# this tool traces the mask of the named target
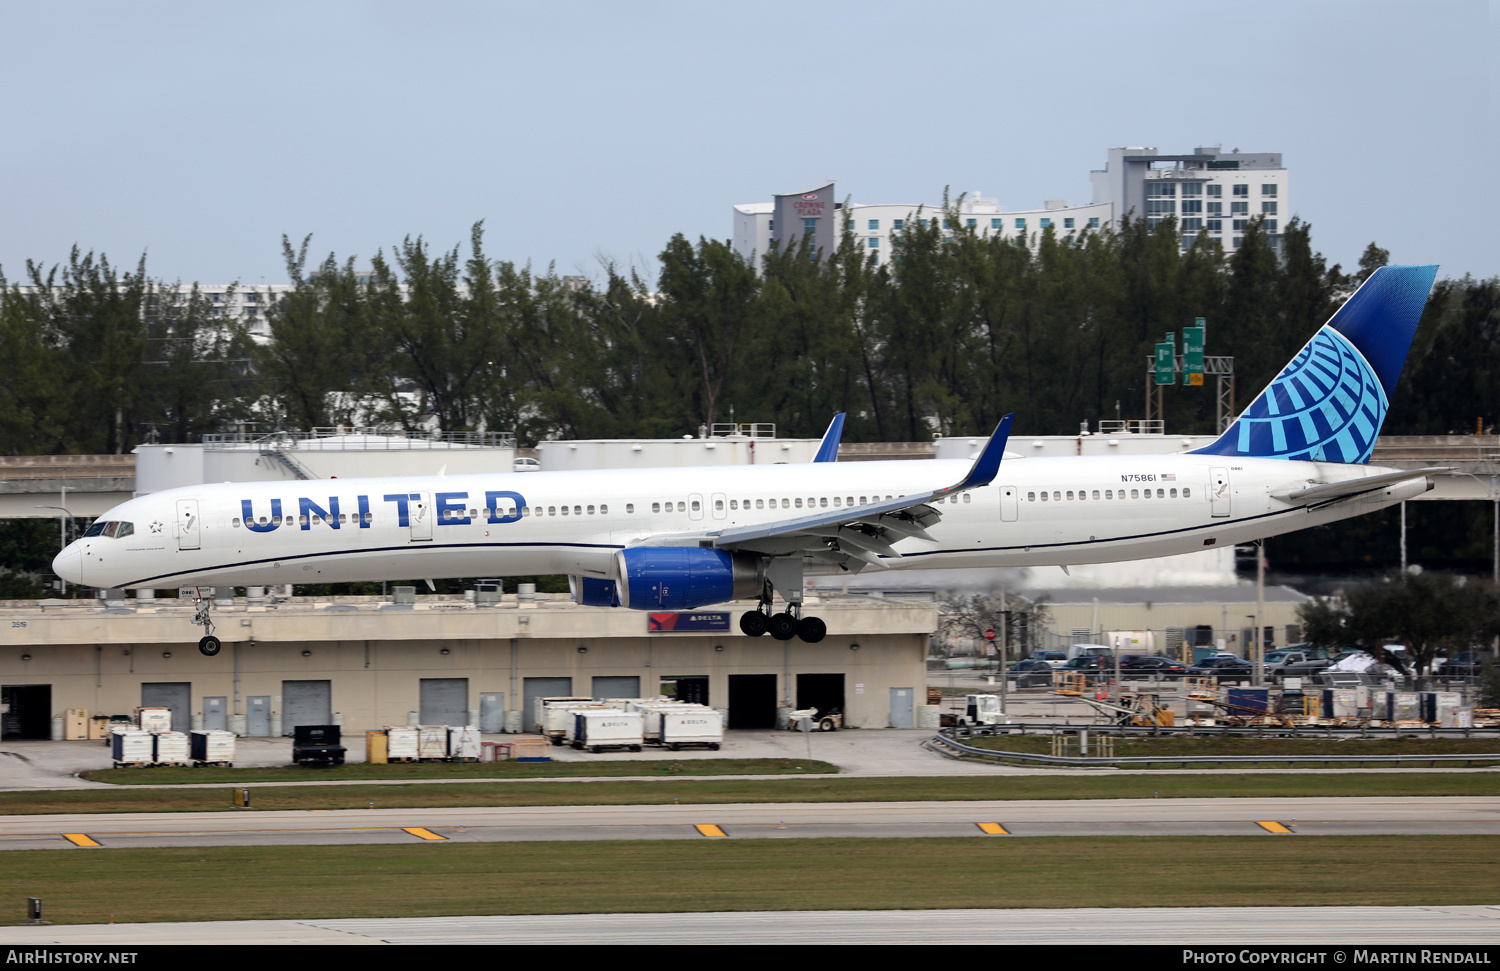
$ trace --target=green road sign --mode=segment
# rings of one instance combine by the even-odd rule
[[[1164,343],[1156,344],[1155,363],[1155,384],[1159,386],[1171,385],[1175,383],[1175,357],[1176,347],[1175,332],[1168,332]]]
[[[1204,378],[1204,353],[1205,333],[1204,318],[1196,318],[1196,326],[1185,328],[1183,334],[1183,386],[1202,386]]]

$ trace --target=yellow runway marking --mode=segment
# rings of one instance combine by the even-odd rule
[[[996,823],[979,823],[977,825],[980,830],[986,834],[991,835],[1009,835],[1008,831],[1000,824]]]
[[[81,833],[63,833],[61,837],[77,846],[84,847],[97,847],[102,845],[89,836]]]
[[[445,840],[446,838],[430,831],[429,829],[421,827],[402,828],[409,834],[425,840]]]
[[[1273,821],[1256,821],[1258,825],[1268,832],[1279,834],[1293,834],[1291,829],[1279,822]]]
[[[715,824],[696,824],[695,828],[702,836],[709,837],[727,837],[728,834]]]

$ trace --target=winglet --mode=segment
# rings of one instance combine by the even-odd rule
[[[837,461],[837,456],[846,414],[842,412],[834,416],[821,442],[818,450],[811,462],[818,463],[829,463]]]
[[[988,485],[994,478],[997,473],[1003,457],[1012,421],[1014,417],[1014,413],[1006,415],[1002,418],[964,480],[947,490],[950,492],[978,488]]]

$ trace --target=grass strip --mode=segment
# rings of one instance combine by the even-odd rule
[[[822,761],[783,758],[751,759],[713,759],[562,762],[408,763],[375,764],[359,763],[319,767],[302,766],[168,767],[104,769],[86,771],[80,774],[91,781],[130,786],[182,785],[221,782],[228,786],[259,782],[316,783],[332,780],[448,780],[598,777],[765,775],[837,774],[838,766]]]
[[[1398,756],[1411,759],[1411,766],[1423,766],[1427,755],[1471,754],[1477,756],[1492,756],[1490,760],[1476,758],[1475,767],[1500,764],[1500,739],[1427,738],[1405,736],[1400,738],[1354,739],[1211,737],[1124,737],[1113,739],[1113,756],[1123,758],[1147,757],[1163,759],[1165,763],[1148,767],[1180,771],[1216,766],[1172,766],[1169,761],[1174,757],[1252,757],[1266,760],[1256,767],[1324,768],[1320,763],[1275,763],[1276,756]],[[1013,735],[976,737],[961,740],[972,747],[1031,754],[1052,754],[1052,737]],[[1332,763],[1328,768],[1352,768],[1347,764]],[[1069,754],[1077,754],[1075,745]],[[1090,754],[1098,754],[1097,745]]]
[[[1156,774],[862,778],[822,778],[750,780],[681,777],[659,781],[586,782],[563,785],[541,782],[376,786],[298,786],[257,789],[251,793],[255,810],[286,810],[435,807],[623,805],[799,802],[807,803],[975,800],[1230,797],[1301,797],[1500,796],[1500,773],[1372,773],[1316,773]],[[0,814],[230,811],[230,786],[219,789],[181,788],[0,792]]]
[[[1494,860],[1500,855],[1500,837],[1367,836],[1359,837],[1206,837],[716,840],[685,847],[681,842],[428,843],[408,846],[323,846],[13,852],[5,854],[6,884],[16,896],[42,897],[48,919],[60,923],[405,917],[468,914],[658,913],[758,910],[1234,906],[1415,906],[1495,904]],[[1370,880],[1371,865],[1400,879]]]

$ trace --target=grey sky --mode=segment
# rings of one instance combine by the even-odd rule
[[[1315,247],[1347,268],[1374,239],[1399,262],[1441,262],[1443,277],[1500,273],[1494,207],[1493,12],[1486,2],[1152,2],[562,3],[0,2],[0,85],[7,119],[0,145],[0,268],[15,281],[28,258],[57,263],[74,243],[130,265],[146,250],[151,275],[197,282],[285,282],[279,239],[313,233],[313,254],[362,257],[418,234],[442,250],[467,243],[470,224],[483,218],[491,257],[598,277],[601,258],[648,267],[671,235],[728,237],[731,206],[838,178],[840,196],[863,202],[938,202],[944,189],[982,191],[1011,209],[1089,200],[1088,174],[1114,145],[1148,145],[1179,153],[1201,144],[1284,153],[1296,214],[1312,224]]]

